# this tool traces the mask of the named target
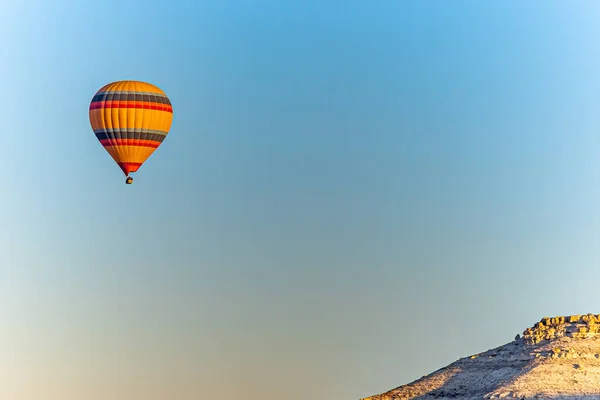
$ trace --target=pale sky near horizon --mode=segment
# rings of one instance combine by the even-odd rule
[[[1,121],[0,172],[0,398],[8,400],[203,399],[356,399],[395,388],[465,356],[504,344],[544,316],[600,312],[594,284],[600,277],[600,10],[595,1],[343,1],[241,1],[38,0],[0,3]],[[132,186],[95,138],[88,120],[89,101],[102,85],[121,79],[147,80],[165,91],[174,106],[174,122],[168,138],[139,171]]]

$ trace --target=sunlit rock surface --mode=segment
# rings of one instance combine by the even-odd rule
[[[589,314],[546,318],[524,331],[522,337],[517,336],[513,342],[488,351],[463,358],[418,380],[364,400],[445,399],[549,399],[582,400],[600,399],[600,315]]]

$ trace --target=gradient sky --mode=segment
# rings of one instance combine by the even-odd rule
[[[9,400],[204,399],[359,399],[409,382],[462,357],[503,344],[543,317],[600,311],[596,285],[600,278],[600,11],[596,1],[304,1],[244,0],[186,1],[22,1],[0,4],[1,117],[3,138],[0,154],[0,398]],[[171,135],[138,172],[131,187],[92,133],[88,117],[89,100],[103,84],[122,79],[146,80],[165,90],[175,108]]]

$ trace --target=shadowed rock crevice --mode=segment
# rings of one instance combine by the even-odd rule
[[[512,342],[491,350],[460,359],[453,363],[413,382],[396,388],[384,393],[366,398],[363,400],[389,400],[468,399],[494,399],[498,398],[519,399],[566,399],[570,400],[585,399],[600,399],[600,315],[588,314],[562,317],[544,318],[532,327],[525,330],[522,337],[518,337]]]

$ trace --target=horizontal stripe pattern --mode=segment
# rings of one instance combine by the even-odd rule
[[[160,130],[153,129],[135,128],[98,128],[93,130],[95,134],[117,135],[114,137],[129,138],[139,138],[145,135],[156,135],[164,137],[168,135],[168,132]]]
[[[104,147],[113,146],[134,146],[158,148],[160,146],[161,142],[149,140],[124,139],[101,139],[100,142]]]
[[[167,132],[149,130],[141,131],[143,130],[123,129],[98,129],[94,131],[97,138],[100,141],[109,139],[132,140],[146,140],[153,141],[161,143],[167,135]]]
[[[151,102],[129,101],[102,101],[98,102],[94,102],[90,104],[90,110],[102,109],[109,108],[134,108],[164,111],[172,113],[173,111],[171,105],[162,104]]]
[[[127,134],[136,133],[141,133],[156,134],[165,136],[169,133],[166,131],[154,129],[134,128],[98,128],[94,129],[94,133],[98,133],[107,132],[119,134],[123,135]]]
[[[129,101],[152,102],[162,104],[171,105],[171,103],[167,96],[154,93],[145,92],[125,91],[112,91],[108,92],[99,92],[93,97],[92,102],[111,101]]]

